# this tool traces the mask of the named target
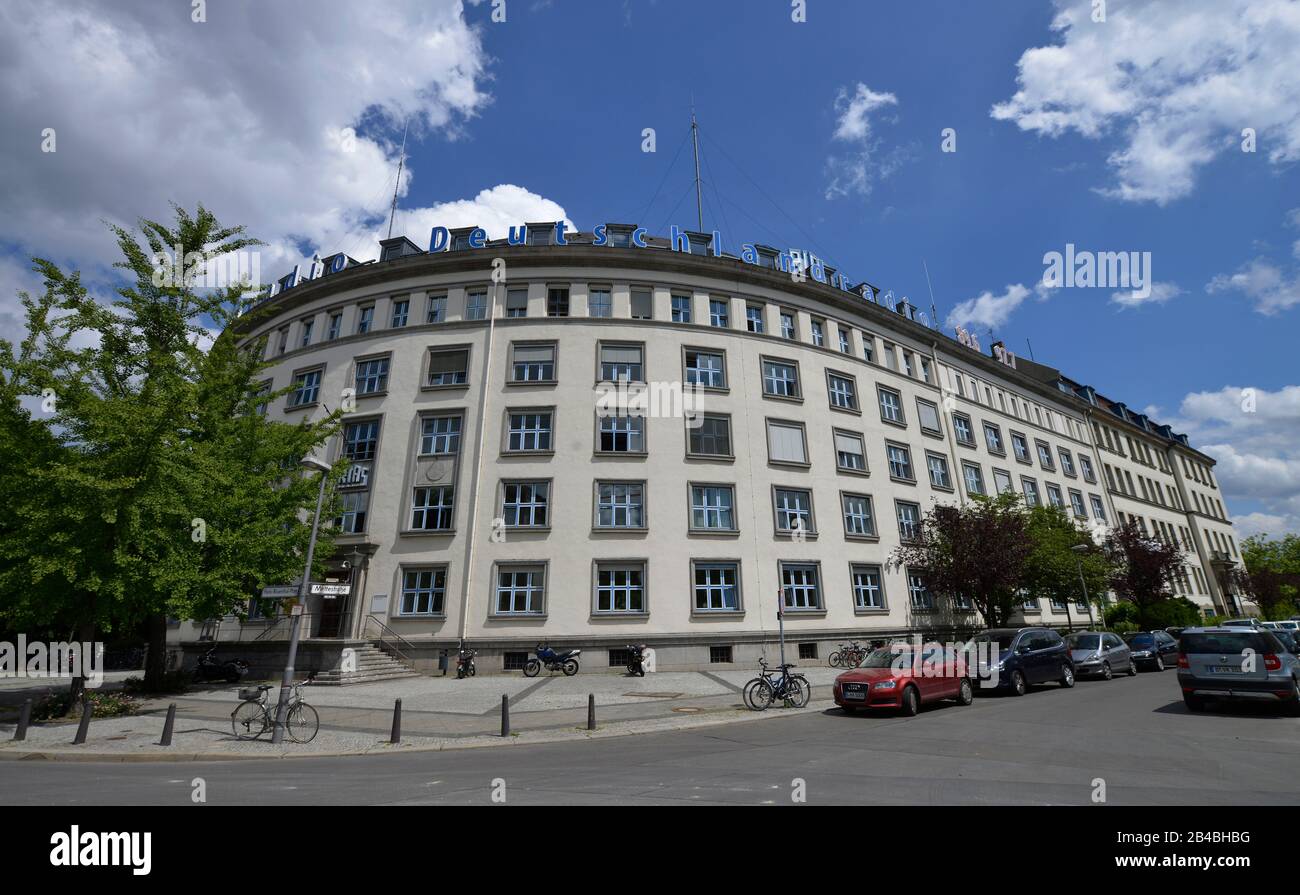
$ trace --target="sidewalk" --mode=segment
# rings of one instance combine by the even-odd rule
[[[230,728],[230,714],[238,703],[238,686],[204,685],[179,695],[147,701],[137,716],[92,720],[86,744],[74,747],[75,721],[31,725],[25,742],[13,742],[13,718],[0,725],[0,760],[42,759],[87,761],[206,760],[384,753],[574,740],[759,720],[798,712],[824,711],[830,704],[830,686],[838,670],[811,666],[798,669],[813,683],[813,701],[803,711],[775,706],[763,713],[744,708],[740,688],[755,675],[751,671],[669,672],[634,678],[619,674],[581,673],[571,678],[544,674],[532,680],[517,674],[480,677],[458,681],[452,677],[423,677],[340,687],[304,687],[304,698],[320,713],[320,732],[312,743],[271,745],[269,732],[256,742],[235,740]],[[172,701],[178,705],[172,747],[158,746],[167,708]],[[394,700],[402,699],[402,744],[389,745]],[[509,696],[511,737],[500,737],[502,695]],[[597,730],[587,731],[588,694],[595,697]]]

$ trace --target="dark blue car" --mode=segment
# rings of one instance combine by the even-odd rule
[[[986,692],[991,688],[1017,696],[1022,695],[1034,684],[1055,682],[1066,688],[1073,687],[1075,680],[1075,667],[1066,643],[1054,630],[1040,627],[991,629],[973,637],[971,643],[979,649],[987,648],[990,666],[989,671],[979,682],[979,689]]]

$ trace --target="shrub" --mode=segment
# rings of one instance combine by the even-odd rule
[[[1138,620],[1138,607],[1130,601],[1122,600],[1106,607],[1104,618],[1106,625],[1113,629],[1117,629],[1120,624],[1131,624],[1135,626],[1129,630],[1136,630],[1136,624]]]
[[[1200,624],[1202,617],[1200,609],[1191,601],[1184,597],[1176,597],[1149,605],[1142,622],[1148,629],[1160,629],[1168,627],[1188,627]]]
[[[1113,632],[1120,635],[1137,631],[1139,628],[1136,622],[1124,621],[1119,622],[1112,626]]]
[[[87,691],[88,700],[92,708],[92,717],[113,717],[134,714],[138,706],[134,698],[124,693]],[[59,719],[69,715],[69,694],[65,691],[60,693],[49,692],[34,702],[31,717],[33,721],[41,721]],[[73,711],[72,716],[79,716],[79,711]]]

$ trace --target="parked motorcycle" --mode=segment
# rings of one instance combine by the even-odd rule
[[[631,675],[644,677],[646,672],[644,665],[646,644],[642,644],[638,645],[634,644],[627,645],[628,655],[628,661],[627,665],[628,673]]]
[[[461,648],[458,653],[456,674],[458,679],[475,676],[476,672],[475,660],[476,650],[468,648]]]
[[[562,670],[566,676],[571,676],[577,673],[579,666],[578,657],[582,650],[570,650],[563,652],[557,652],[545,644],[538,644],[535,650],[536,657],[528,660],[523,669],[524,676],[531,678],[537,676],[544,666],[548,671]]]
[[[191,679],[196,682],[203,682],[220,680],[229,683],[236,683],[247,673],[250,667],[249,663],[241,659],[231,659],[224,661],[218,661],[215,657],[216,651],[214,647],[202,655],[192,672]]]

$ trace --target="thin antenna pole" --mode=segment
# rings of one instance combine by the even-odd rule
[[[404,124],[403,138],[395,187],[390,209],[390,218],[388,229],[387,238],[391,238],[400,184],[400,180],[404,164],[404,153],[409,123],[409,118]]]
[[[698,230],[703,233],[702,200],[699,153],[698,130],[693,103],[692,104],[691,125],[694,155],[695,175],[695,182],[697,202]]]
[[[931,304],[933,323],[934,329],[939,329],[940,325],[938,319],[937,309],[930,277],[925,259],[923,258],[923,267],[927,282],[927,286],[931,299]]]
[[[1032,346],[1032,344],[1028,338],[1026,338],[1027,347],[1028,347],[1031,360],[1034,360],[1034,356]]]

